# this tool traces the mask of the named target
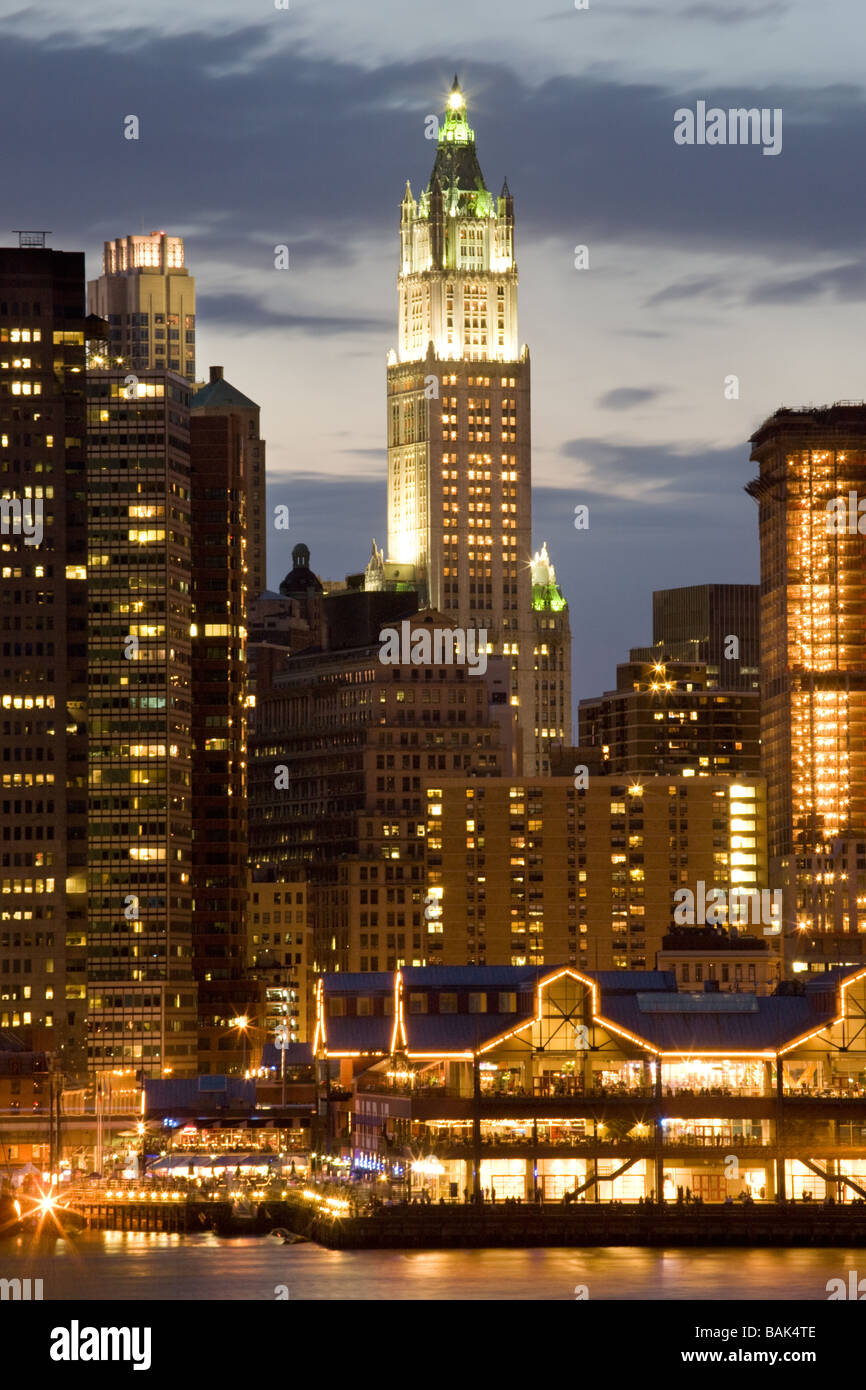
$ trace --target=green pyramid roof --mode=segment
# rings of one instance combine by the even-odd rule
[[[192,410],[207,407],[258,409],[258,404],[234,387],[222,377],[203,386],[192,398],[191,405]]]

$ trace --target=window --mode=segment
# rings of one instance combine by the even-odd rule
[[[367,1017],[372,1016],[373,1011],[372,1004],[372,998],[369,996],[359,996],[356,1002],[356,1013],[358,1017]]]
[[[498,1012],[503,1014],[516,1012],[516,994],[513,992],[500,992],[498,998]]]
[[[456,993],[439,993],[439,1014],[455,1014],[458,1010],[458,998]]]
[[[425,1014],[427,1011],[427,997],[426,993],[411,993],[409,996],[409,1014]]]
[[[328,1015],[331,1017],[345,1017],[345,998],[341,997],[332,997],[328,1002]]]
[[[486,994],[482,993],[470,993],[468,999],[468,1009],[469,1013],[485,1013],[487,1010],[487,1003]]]

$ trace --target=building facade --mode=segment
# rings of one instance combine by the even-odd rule
[[[631,660],[675,661],[706,664],[709,684],[725,688],[755,690],[759,688],[760,626],[759,585],[739,584],[705,584],[653,592],[653,648],[634,648]]]
[[[192,931],[192,676],[190,560],[192,537],[188,382],[177,374],[144,369],[132,384],[123,367],[91,371],[88,376],[88,714],[90,731],[88,913],[86,936],[90,1066],[95,1072],[127,1067],[150,1074],[195,1072],[197,1063],[196,1016]]]
[[[579,702],[579,762],[582,748],[601,753],[601,772],[616,775],[629,771],[650,775],[670,774],[754,776],[761,772],[760,692],[744,687],[720,687],[706,662],[689,663],[658,660],[654,662],[632,661],[617,666],[617,689]]]
[[[428,962],[533,965],[563,960],[582,968],[622,971],[650,969],[678,911],[684,926],[725,925],[738,916],[760,917],[766,901],[736,897],[768,889],[765,790],[760,778],[640,778],[636,775],[627,779],[554,777],[534,779],[495,778],[484,782],[453,777],[427,786],[426,893],[435,895],[437,913],[428,924]],[[776,913],[756,925],[778,936]]]
[[[85,582],[87,569],[84,255],[45,249],[42,237],[22,235],[21,247],[0,249],[0,709],[0,1027],[31,1049],[56,1051],[71,1072],[84,1066],[85,946],[87,907],[87,617]]]
[[[211,366],[209,382],[196,392],[192,402],[193,418],[211,417],[224,418],[229,416],[237,422],[239,465],[243,475],[245,522],[245,584],[248,603],[256,599],[267,589],[267,574],[266,473],[266,441],[261,437],[260,406],[225,380],[222,366]]]
[[[763,755],[768,787],[769,844],[775,880],[785,892],[784,918],[790,957],[794,969],[817,969],[862,959],[866,929],[866,585],[863,578],[865,538],[860,529],[857,490],[866,490],[866,406],[843,404],[821,409],[779,410],[752,436],[752,454],[760,473],[747,489],[758,502],[761,556],[761,666]]]
[[[185,266],[183,238],[156,231],[148,235],[128,235],[104,243],[102,275],[88,284],[88,311],[109,322],[109,354],[134,372],[156,369],[178,373],[191,383],[195,381],[195,282]]]
[[[250,841],[253,872],[288,880],[303,868],[310,876],[315,968],[357,968],[361,961],[424,961],[428,948],[424,869],[428,782],[444,776],[491,778],[511,769],[515,755],[512,707],[508,703],[509,668],[501,659],[486,658],[486,671],[473,675],[466,666],[440,659],[417,664],[382,661],[382,625],[410,639],[453,631],[445,617],[431,612],[415,613],[411,594],[383,592],[338,594],[324,597],[326,648],[299,652],[267,668],[257,665],[256,705],[250,769]]]
[[[194,974],[198,985],[199,1066],[212,1072],[221,1071],[225,1058],[218,1055],[230,1020],[245,1013],[250,1002],[246,971],[246,884],[248,844],[246,766],[247,743],[246,518],[246,423],[232,408],[199,410],[200,392],[193,398],[190,424],[191,546],[190,550],[191,644],[191,796],[192,818],[191,875]]]
[[[674,974],[680,989],[687,991],[693,988],[725,992],[770,994],[774,992],[781,979],[780,936],[762,937],[732,929],[706,925],[701,928],[681,928],[664,937],[661,950],[656,954],[656,970]]]
[[[288,1044],[305,1043],[310,1040],[314,982],[312,972],[312,932],[309,924],[310,890],[306,873],[288,881],[267,881],[254,878],[249,887],[248,967],[250,974],[265,983],[265,1005],[261,1023],[263,1034],[273,1040],[279,1030],[283,1030]]]
[[[866,971],[839,972],[772,995],[678,991],[672,974],[652,971],[607,974],[556,968],[461,968],[325,976],[318,993],[315,1049],[320,1061],[339,1060],[345,1100],[334,1102],[328,1148],[359,1172],[379,1171],[410,1196],[425,1191],[434,1200],[637,1202],[821,1200],[862,1201],[866,1193],[866,1138],[862,1123],[866,1070],[862,1022],[866,1006]]]
[[[448,615],[458,626],[485,631],[492,653],[508,657],[512,671],[510,697],[523,725],[522,771],[548,771],[550,742],[570,740],[570,646],[567,607],[557,588],[555,609],[548,600],[533,606],[529,351],[519,343],[513,200],[506,183],[497,198],[486,188],[464,99],[456,78],[438,135],[436,159],[429,183],[416,201],[408,182],[401,208],[398,346],[388,358],[388,562],[410,572],[422,603]]]

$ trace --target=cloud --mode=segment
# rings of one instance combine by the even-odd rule
[[[749,303],[771,305],[798,304],[821,298],[842,303],[866,301],[866,266],[860,261],[822,270],[817,270],[809,274],[777,280],[766,280],[754,285],[749,295]]]
[[[752,475],[746,444],[720,448],[705,444],[637,444],[593,437],[581,437],[566,441],[559,450],[563,459],[579,465],[580,470],[575,480],[575,501],[595,496],[601,504],[619,505],[624,498],[643,508],[647,505],[684,508],[689,513],[695,504],[703,508],[708,496],[737,494]]]
[[[674,12],[676,19],[694,20],[720,26],[740,26],[770,19],[777,20],[790,13],[792,7],[781,0],[767,0],[761,4],[740,5],[732,4],[721,6],[713,0],[693,0],[693,3],[681,4]]]
[[[221,295],[204,294],[197,297],[197,313],[216,325],[228,323],[244,331],[257,331],[271,329],[282,329],[314,334],[341,334],[380,331],[394,328],[390,320],[347,315],[343,316],[303,314],[261,305],[250,296],[239,293],[226,293]]]
[[[191,43],[138,30],[94,40],[71,34],[42,41],[7,31],[3,43],[0,115],[4,128],[20,130],[22,110],[29,110],[28,129],[3,149],[4,184],[16,188],[17,220],[56,228],[56,244],[97,246],[99,240],[127,229],[185,223],[203,227],[199,251],[257,251],[274,228],[288,244],[342,243],[349,258],[358,239],[394,238],[403,179],[410,174],[416,193],[429,177],[434,148],[424,137],[424,122],[453,70],[452,53],[403,63],[360,64],[310,56],[303,47],[285,48],[280,27],[256,26],[198,33]],[[464,69],[482,168],[493,190],[508,172],[516,206],[518,241],[549,236],[563,243],[665,245],[773,256],[793,248],[860,254],[864,196],[850,185],[851,158],[861,145],[866,105],[862,91],[849,84],[763,88],[717,82],[712,93],[659,80],[620,81],[601,70],[528,82],[514,62],[476,60]],[[673,111],[708,96],[722,105],[781,105],[785,116],[784,157],[767,161],[752,147],[677,147],[673,140]],[[123,140],[123,117],[131,112],[141,119],[141,140]],[[95,105],[79,101],[81,90],[100,91]]]
[[[625,411],[665,394],[663,388],[632,388],[624,387],[613,389],[605,393],[599,398],[597,403],[601,408],[616,411]]]
[[[676,281],[650,296],[645,302],[645,308],[656,307],[662,304],[700,298],[719,299],[731,295],[730,282],[717,275],[703,275]]]

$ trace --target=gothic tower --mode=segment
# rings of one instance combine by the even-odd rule
[[[511,657],[511,703],[519,709],[524,775],[549,770],[549,743],[571,741],[570,656],[566,604],[558,594],[555,643],[550,641],[551,605],[534,601],[531,536],[530,361],[527,346],[519,345],[513,199],[505,181],[497,198],[487,189],[476,153],[474,132],[468,123],[465,99],[456,77],[438,133],[436,155],[429,183],[416,201],[408,181],[401,208],[398,348],[388,356],[388,560],[412,567],[422,602],[448,615],[460,627],[486,630],[489,652]]]

